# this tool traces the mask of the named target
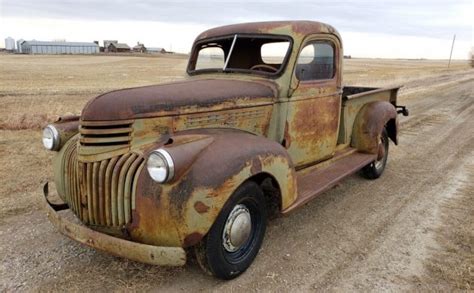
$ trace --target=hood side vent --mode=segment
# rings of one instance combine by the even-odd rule
[[[128,147],[132,139],[133,128],[132,127],[133,120],[127,120],[125,121],[81,121],[79,130],[80,136],[80,145],[86,147],[96,147],[119,146]]]

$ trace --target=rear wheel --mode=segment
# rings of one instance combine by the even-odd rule
[[[379,178],[382,174],[386,166],[388,155],[389,148],[389,144],[388,135],[386,129],[384,128],[380,136],[378,146],[378,155],[376,160],[366,166],[362,168],[362,173],[366,178],[371,179],[375,179]]]
[[[257,254],[261,246],[264,236],[266,227],[267,215],[265,200],[263,192],[256,183],[250,181],[245,183],[237,189],[227,202],[217,219],[204,239],[195,248],[196,257],[201,267],[206,271],[222,279],[233,279],[242,273],[250,266]]]

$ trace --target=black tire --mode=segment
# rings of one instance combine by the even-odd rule
[[[255,258],[262,244],[266,228],[267,216],[266,206],[264,194],[258,185],[255,182],[249,181],[241,185],[228,200],[215,222],[208,233],[198,245],[194,247],[196,258],[199,264],[206,272],[210,273],[218,278],[227,280],[235,278],[244,272],[251,264]],[[241,206],[246,206],[245,216],[250,215],[251,222],[249,235],[238,248],[233,247],[236,251],[229,251],[227,247],[233,242],[230,240],[225,241],[225,235],[231,234],[224,234],[224,229],[231,218],[231,213],[243,207]]]
[[[382,157],[382,158],[379,159],[374,161],[362,168],[362,172],[363,176],[369,179],[376,179],[380,177],[384,171],[385,167],[386,167],[389,149],[389,140],[387,132],[385,128],[384,128],[382,132],[380,137],[381,141],[379,143],[383,145],[384,149],[384,153]]]

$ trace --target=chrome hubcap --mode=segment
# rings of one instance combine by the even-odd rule
[[[229,216],[224,227],[223,236],[223,245],[225,249],[229,252],[233,252],[237,251],[240,247],[246,243],[250,235],[251,231],[251,216],[249,211],[246,206],[242,204],[239,204],[234,207]]]
[[[378,150],[378,157],[376,161],[374,163],[376,169],[379,169],[383,167],[383,163],[385,155],[385,141],[383,137],[384,136],[382,136],[379,141]]]

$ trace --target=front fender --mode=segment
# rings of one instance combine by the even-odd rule
[[[364,105],[359,112],[356,117],[353,127],[351,146],[362,152],[364,152],[376,154],[378,150],[378,137],[382,132],[383,128],[387,126],[388,135],[396,145],[398,142],[398,125],[397,110],[391,103],[384,101],[376,101]]]
[[[79,129],[79,121],[80,117],[78,116],[60,116],[55,122],[51,124],[58,130],[60,138],[60,145],[58,149],[61,149],[69,140],[71,138],[78,133]]]
[[[137,183],[135,206],[132,217],[132,222],[128,228],[129,232],[134,239],[143,243],[165,246],[178,246],[187,247],[197,244],[207,233],[227,200],[238,186],[255,174],[266,173],[272,176],[280,186],[283,209],[288,206],[295,200],[296,175],[290,159],[285,149],[277,143],[261,137],[235,130],[207,130],[182,132],[171,137],[173,143],[163,146],[172,156],[178,171],[172,182],[165,184],[159,184],[151,180],[145,167],[139,176]]]
[[[176,164],[177,175],[172,182],[165,184],[159,184],[151,180],[145,168],[141,172],[138,179],[136,193],[135,208],[131,223],[128,228],[132,238],[144,243],[157,245],[189,247],[198,243],[211,227],[225,203],[232,194],[244,181],[256,174],[265,173],[273,177],[278,184],[281,192],[281,207],[286,209],[296,198],[296,176],[290,159],[286,151],[281,145],[266,138],[235,130],[208,130],[187,131],[171,136],[172,143],[163,146],[172,156]]]

